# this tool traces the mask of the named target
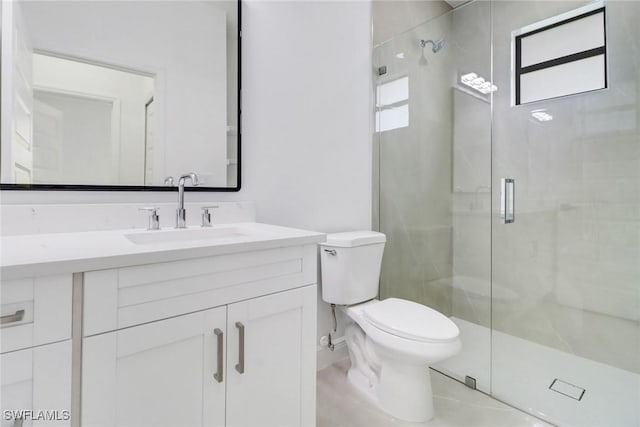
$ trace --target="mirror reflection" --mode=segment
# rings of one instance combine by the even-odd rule
[[[188,171],[197,173],[203,187],[236,187],[238,182],[237,152],[238,48],[238,4],[234,1],[16,1],[2,3],[2,160],[0,171],[2,184],[118,186],[170,186],[171,178]]]

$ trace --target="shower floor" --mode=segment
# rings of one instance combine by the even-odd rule
[[[488,392],[491,386],[493,396],[556,424],[563,426],[598,427],[602,426],[623,427],[640,426],[640,375],[587,359],[496,331],[492,333],[488,328],[453,317],[453,321],[459,326],[463,343],[463,350],[458,356],[440,364],[436,368],[462,381],[466,375],[475,377],[479,389]],[[580,401],[549,389],[555,378],[586,389]],[[489,379],[490,365],[491,345],[493,345],[493,377]]]

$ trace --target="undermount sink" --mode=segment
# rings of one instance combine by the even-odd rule
[[[135,244],[141,245],[159,243],[184,242],[205,241],[209,241],[213,239],[229,238],[236,237],[242,237],[246,235],[242,233],[235,227],[217,227],[213,228],[203,228],[164,230],[147,231],[141,232],[141,231],[125,234],[125,237],[130,241]]]

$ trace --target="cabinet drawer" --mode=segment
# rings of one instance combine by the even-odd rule
[[[1,334],[1,352],[4,353],[39,345],[65,340],[71,338],[72,275],[58,275],[43,277],[1,281],[1,313],[2,317]]]
[[[71,380],[71,340],[61,342],[22,350],[0,355],[0,363],[2,372],[1,383],[2,407],[3,412],[2,416],[1,427],[20,425],[24,427],[33,426],[70,426]],[[22,424],[16,423],[15,418],[22,417]],[[38,417],[40,410],[45,413],[42,417]],[[4,411],[10,411],[7,415]]]
[[[137,325],[255,297],[317,283],[317,245],[306,245],[257,251],[107,270],[88,272],[84,274],[84,300],[83,335],[88,336]]]

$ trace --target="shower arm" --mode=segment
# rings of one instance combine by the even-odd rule
[[[424,49],[428,43],[431,43],[432,47],[432,52],[435,53],[437,52],[436,45],[436,43],[432,40],[420,40],[420,46]]]

